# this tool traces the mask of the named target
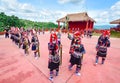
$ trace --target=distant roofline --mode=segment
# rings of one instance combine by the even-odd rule
[[[66,21],[66,17],[70,18],[69,19],[68,21],[74,21],[72,22],[77,21],[88,21],[97,22],[95,20],[88,16],[87,12],[84,12],[80,13],[76,13],[68,14],[65,16],[57,20],[57,22],[65,22]]]

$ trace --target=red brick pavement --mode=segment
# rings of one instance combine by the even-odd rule
[[[86,51],[86,55],[85,53],[84,58],[81,72],[81,76],[76,76],[74,73],[75,69],[75,65],[71,71],[68,70],[69,60],[70,57],[69,54],[70,40],[67,39],[67,35],[66,34],[62,34],[63,53],[63,61],[61,66],[60,67],[60,71],[59,76],[55,77],[53,82],[56,83],[99,83],[119,83],[120,79],[120,43],[119,45],[120,39],[115,38],[111,38],[111,46],[112,47],[108,48],[108,54],[104,65],[98,64],[97,66],[93,66],[95,60],[96,52],[95,48],[97,39],[99,37],[95,37],[95,36],[90,39],[91,38],[84,38],[82,39],[82,43],[84,44]],[[48,53],[47,44],[49,40],[49,33],[44,34],[46,35],[37,35],[39,36],[40,44],[40,50],[41,54],[40,58],[36,60],[33,55],[33,52],[29,48],[30,54],[27,56],[25,56],[23,50],[18,48],[10,39],[5,39],[4,37],[0,36],[0,83],[47,83],[51,82],[48,79],[49,75],[49,71],[47,67],[48,65]],[[101,58],[99,61],[100,64],[101,60]]]

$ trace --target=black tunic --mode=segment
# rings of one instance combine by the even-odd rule
[[[71,54],[70,62],[72,65],[77,64],[77,65],[81,65],[81,61],[83,54],[84,52],[85,54],[85,50],[83,45],[81,43],[80,47],[75,49],[74,51],[75,52]]]
[[[101,57],[106,57],[107,53],[107,47],[105,46],[99,46],[99,50],[97,51],[97,55]]]
[[[51,70],[53,70],[59,68],[60,62],[60,58],[58,54],[57,56],[56,49],[56,44],[52,44],[48,43],[48,48],[50,52],[51,50],[51,54],[49,56],[50,61],[51,60],[48,64],[48,68]]]

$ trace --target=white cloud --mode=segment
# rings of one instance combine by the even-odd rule
[[[120,18],[120,1],[119,1],[112,6],[111,7],[110,9],[111,17],[113,17],[112,21],[113,20]]]
[[[119,1],[112,6],[111,7],[110,9],[114,11],[115,10],[119,10],[120,12],[120,1]]]
[[[25,4],[20,3],[16,0],[0,0],[1,5],[0,3],[0,9],[6,12],[10,11],[19,12],[27,12],[25,13],[29,12],[27,13],[32,12],[33,12],[34,8],[31,4],[23,3]],[[3,10],[4,7],[5,10]]]
[[[59,3],[62,4],[68,3],[77,4],[81,4],[85,2],[85,0],[58,0]]]
[[[62,17],[66,15],[67,13],[63,11],[54,11],[46,9],[42,9],[40,10],[36,8],[30,4],[26,3],[21,3],[16,0],[0,0],[0,12],[5,12],[5,14],[10,15],[14,15],[19,17],[20,18],[34,21],[38,21],[51,22],[49,21],[56,23],[56,21],[57,19]]]
[[[0,12],[5,12],[5,14],[10,15],[14,15],[20,17],[18,18],[26,19],[34,21],[42,21],[51,22],[49,21],[56,23],[56,20],[60,18],[65,16],[66,14],[71,13],[77,13],[74,10],[72,11],[59,10],[55,11],[46,9],[42,9],[40,10],[36,8],[30,4],[26,3],[21,3],[17,1],[19,0],[0,0]],[[108,9],[106,10],[95,10],[91,11],[87,10],[88,11],[88,15],[94,19],[96,20],[94,21],[98,22],[95,24],[109,24],[110,21],[120,18],[120,1],[117,2],[112,6]],[[73,3],[73,1],[77,3],[77,2],[81,3],[79,2],[84,1],[86,0],[58,0],[61,1],[63,3]]]
[[[0,0],[0,12],[5,12],[7,15],[15,15],[19,17],[22,17],[23,18],[27,16],[33,15],[33,13],[35,13],[36,12],[36,9],[31,4],[23,3],[23,4],[18,2],[17,0]],[[34,15],[35,15],[35,14]],[[23,17],[22,16],[23,16]]]
[[[109,24],[110,21],[120,18],[120,1],[117,2],[108,9],[106,10],[101,10],[93,11],[95,10],[91,11],[88,11],[89,16],[90,16],[94,19],[96,20],[94,21],[98,22],[95,24]]]

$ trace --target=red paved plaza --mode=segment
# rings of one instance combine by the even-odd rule
[[[108,54],[104,65],[99,64],[96,66],[93,65],[95,61],[96,52],[95,48],[98,37],[94,36],[91,39],[86,37],[82,38],[82,43],[83,43],[86,50],[86,54],[84,56],[82,68],[80,74],[81,72],[81,76],[76,76],[74,73],[75,69],[75,65],[72,70],[73,71],[69,71],[68,68],[70,56],[69,53],[70,43],[71,41],[67,38],[67,34],[62,34],[63,55],[62,64],[60,67],[60,69],[59,76],[55,77],[54,78],[53,82],[56,83],[119,83],[120,79],[120,39],[116,38],[110,38],[111,43],[111,47],[109,48],[108,49]],[[0,83],[51,83],[51,81],[47,78],[49,78],[48,59],[48,45],[50,34],[48,33],[38,35],[40,43],[40,54],[41,54],[40,58],[36,60],[34,57],[34,55],[30,47],[29,51],[30,51],[28,56],[25,56],[23,49],[19,49],[18,46],[9,39],[5,39],[4,36],[0,36]],[[99,59],[99,63],[101,63],[101,59]]]

